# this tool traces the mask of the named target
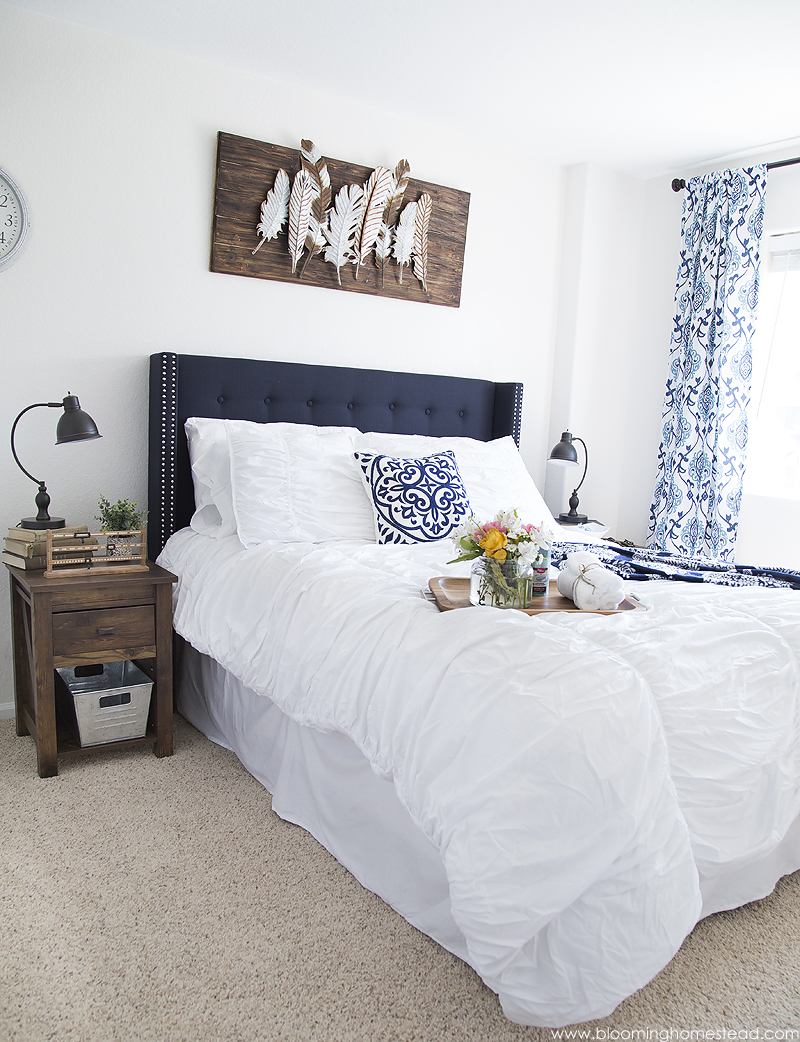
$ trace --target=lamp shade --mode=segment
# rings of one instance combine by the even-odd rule
[[[101,437],[95,423],[91,417],[80,408],[80,403],[77,396],[68,395],[64,398],[62,403],[64,411],[57,423],[56,444],[60,444],[73,441],[88,440]]]
[[[577,451],[573,442],[573,436],[568,430],[562,433],[561,440],[552,448],[549,458],[551,461],[562,464],[577,464],[578,460]]]

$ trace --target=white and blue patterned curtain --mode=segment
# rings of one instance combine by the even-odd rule
[[[725,561],[733,559],[741,500],[747,440],[747,416],[752,368],[751,350],[759,285],[759,254],[767,175],[764,164],[752,168],[722,171],[691,179],[687,185],[682,224],[682,244],[675,296],[675,315],[662,420],[662,440],[648,535],[649,548]]]

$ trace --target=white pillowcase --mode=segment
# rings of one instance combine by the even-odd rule
[[[371,511],[352,456],[354,437],[361,433],[354,427],[326,427],[282,422],[270,423],[190,416],[185,423],[195,496],[195,510],[189,526],[199,533],[216,538],[237,534],[247,547],[270,539],[280,541],[320,541],[338,538],[352,538],[375,541]],[[232,453],[229,434],[233,434],[238,475],[239,507],[243,528],[239,530],[232,483]],[[246,488],[252,480],[253,490]]]
[[[194,531],[217,538],[234,534],[236,530],[232,499],[227,425],[238,421],[199,417],[191,417],[186,420],[184,427],[186,433],[194,487],[195,509],[190,525]]]
[[[355,436],[354,442],[356,451],[417,458],[452,449],[475,518],[480,521],[488,521],[501,510],[516,509],[523,523],[539,524],[543,521],[555,529],[554,519],[526,468],[512,437],[506,437],[487,442],[461,437],[433,437],[417,435],[403,435],[372,432]]]
[[[239,539],[246,548],[268,541],[287,542],[303,541],[322,542],[337,539],[351,539],[367,543],[375,540],[372,512],[353,455],[356,429],[347,427],[315,427],[310,425],[232,421],[228,427],[228,438],[233,509]]]

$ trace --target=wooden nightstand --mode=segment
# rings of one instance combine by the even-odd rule
[[[36,742],[39,777],[58,775],[58,756],[152,742],[157,757],[171,756],[173,749],[172,714],[172,635],[171,590],[178,577],[148,561],[148,570],[129,574],[80,574],[47,578],[40,571],[22,570],[7,566],[10,575],[14,663],[16,723],[17,735],[32,735]],[[131,659],[154,681],[146,736],[82,748],[66,729],[57,727],[55,701],[54,668]]]

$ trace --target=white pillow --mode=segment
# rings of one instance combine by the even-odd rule
[[[353,441],[359,432],[354,428],[322,427],[294,424],[262,424],[239,421],[228,426],[233,509],[239,540],[248,548],[267,541],[290,542],[300,541],[321,542],[337,539],[352,539],[371,544],[375,541],[372,512],[353,457]]]
[[[355,436],[355,451],[380,453],[408,457],[421,457],[452,449],[475,519],[486,522],[502,510],[516,509],[523,523],[540,524],[543,520],[551,527],[555,527],[554,519],[525,466],[514,441],[510,436],[487,442],[461,437],[438,437],[390,434],[373,432]]]
[[[190,523],[191,528],[199,533],[215,537],[220,537],[234,534],[236,530],[231,490],[229,451],[227,437],[227,424],[235,421],[198,417],[189,417],[184,426],[187,438],[194,487],[195,511]]]
[[[355,452],[355,456],[373,513],[376,539],[379,544],[403,544],[438,541],[449,537],[457,527],[470,516],[470,504],[452,450],[423,457],[400,458],[381,454]]]

